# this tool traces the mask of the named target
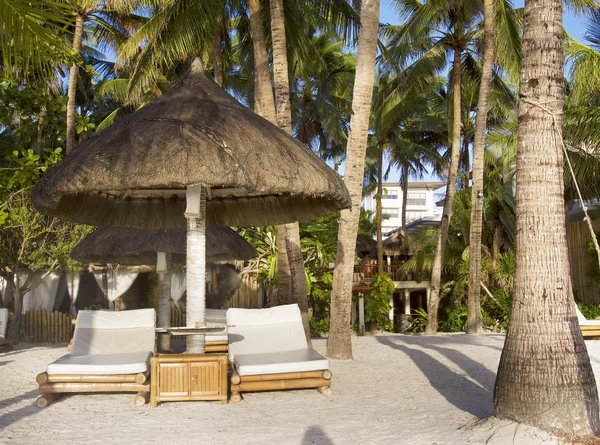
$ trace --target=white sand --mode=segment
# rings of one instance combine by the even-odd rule
[[[334,397],[328,398],[313,390],[249,393],[241,404],[222,405],[218,402],[162,403],[157,409],[132,407],[133,394],[105,394],[64,396],[45,409],[39,410],[32,405],[38,393],[35,377],[51,361],[66,353],[65,346],[22,346],[11,352],[0,354],[0,443],[46,444],[63,443],[110,444],[164,443],[183,444],[410,444],[537,444],[558,443],[554,437],[533,428],[494,419],[478,420],[494,414],[492,398],[495,375],[504,339],[501,335],[469,336],[457,334],[432,337],[394,335],[353,339],[354,361],[332,361]],[[587,342],[597,380],[600,376],[600,342]],[[324,352],[325,340],[314,341],[317,350]]]

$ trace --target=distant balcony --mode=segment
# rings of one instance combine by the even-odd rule
[[[378,269],[376,264],[368,264],[364,265],[354,265],[353,282],[356,283],[369,283],[377,274]],[[407,273],[401,270],[399,265],[389,265],[385,264],[383,268],[384,272],[388,273],[388,274],[393,281],[403,281],[407,280]]]

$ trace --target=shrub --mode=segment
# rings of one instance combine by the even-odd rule
[[[372,289],[365,298],[365,323],[376,323],[378,329],[391,331],[393,327],[391,322],[388,317],[391,307],[389,302],[394,292],[394,283],[387,274],[380,274],[373,278],[370,285]]]
[[[320,336],[327,334],[329,331],[329,318],[326,317],[322,318],[312,317],[309,322],[310,328],[313,333]]]

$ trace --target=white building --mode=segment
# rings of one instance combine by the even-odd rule
[[[408,186],[407,207],[406,217],[407,219],[407,224],[425,217],[439,217],[442,211],[435,203],[441,199],[439,195],[436,191],[442,187],[446,186],[446,182],[409,182]],[[399,183],[383,183],[382,207],[384,218],[382,225],[382,229],[383,235],[402,226],[402,199],[403,197],[402,188]],[[363,208],[367,210],[376,211],[375,191],[373,193],[364,197],[362,203]]]

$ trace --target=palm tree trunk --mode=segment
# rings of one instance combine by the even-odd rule
[[[160,258],[157,263],[158,285],[158,299],[157,326],[160,328],[166,328],[170,327],[171,313],[171,283],[172,269],[171,254],[160,252],[156,255]],[[159,352],[170,352],[171,344],[169,334],[159,334],[158,339],[158,344]],[[164,260],[160,259],[164,254]]]
[[[270,0],[272,46],[273,50],[273,67],[277,123],[280,128],[292,136],[292,127],[288,65],[285,29],[285,20],[283,6],[283,0]],[[294,222],[285,225],[283,241],[285,239],[291,280],[291,302],[297,303],[300,308],[307,341],[310,346],[311,340],[308,313],[308,299],[306,291],[306,279],[298,223]]]
[[[407,161],[402,168],[402,191],[403,195],[402,202],[402,231],[405,238],[406,236],[406,223],[407,207],[408,191],[409,177],[408,179],[409,173],[409,166]]]
[[[536,426],[571,439],[600,433],[598,393],[590,362],[577,319],[570,275],[564,212],[563,179],[562,122],[564,84],[562,8],[562,0],[528,0],[525,5],[519,103],[516,202],[516,269],[511,317],[495,385],[494,399],[497,416]]]
[[[461,70],[460,64],[461,58],[461,50],[457,48],[454,52],[453,70],[452,74],[453,78],[453,119],[452,138],[451,157],[448,176],[446,193],[437,245],[432,269],[430,298],[427,303],[427,310],[428,314],[427,323],[425,330],[425,334],[435,334],[437,331],[437,319],[440,295],[440,290],[442,269],[444,254],[452,211],[453,200],[456,186],[457,172],[459,161],[461,142]]]
[[[479,333],[483,330],[480,311],[481,282],[481,241],[482,237],[483,179],[485,140],[488,110],[488,102],[493,72],[494,52],[494,26],[495,12],[493,0],[484,0],[484,34],[485,42],[483,60],[482,75],[479,94],[473,150],[471,214],[469,252],[470,266],[469,275],[467,333],[472,334]]]
[[[378,172],[376,202],[376,226],[377,248],[377,264],[378,274],[383,274],[384,270],[383,258],[382,221],[382,205],[383,183],[383,147],[379,147]]]
[[[220,25],[213,39],[213,76],[216,83],[221,87],[223,86],[223,71],[222,67],[221,46],[222,42],[221,37],[221,31]]]
[[[254,68],[254,111],[274,124],[277,124],[277,115],[273,97],[273,91],[262,17],[262,13],[259,0],[248,0],[250,16],[251,32],[253,46]],[[277,239],[278,259],[278,290],[271,298],[270,305],[274,306],[288,302],[292,293],[291,275],[286,244],[287,235],[285,226],[279,226]]]
[[[74,63],[70,68],[68,88],[67,119],[66,120],[67,131],[66,140],[66,153],[68,154],[72,152],[76,145],[75,136],[76,138],[76,119],[75,106],[78,78],[78,67],[76,63]],[[83,28],[85,16],[81,13],[77,13],[75,17],[75,27],[73,41],[73,50],[76,55],[80,55],[81,51],[83,34]]]
[[[260,6],[260,0],[248,0],[250,18],[252,45],[253,43],[254,75],[254,111],[275,125],[277,120],[273,96],[273,92],[265,36],[264,32],[262,14]]]
[[[352,297],[352,281],[356,241],[361,205],[365,158],[369,128],[369,123],[375,73],[375,59],[376,55],[380,4],[379,0],[363,0],[360,19],[361,27],[358,43],[356,70],[352,105],[353,113],[351,117],[350,132],[348,137],[345,173],[345,183],[351,197],[352,209],[341,211],[336,262],[331,300],[330,327],[327,348],[327,356],[334,359],[352,359],[350,316]]]

